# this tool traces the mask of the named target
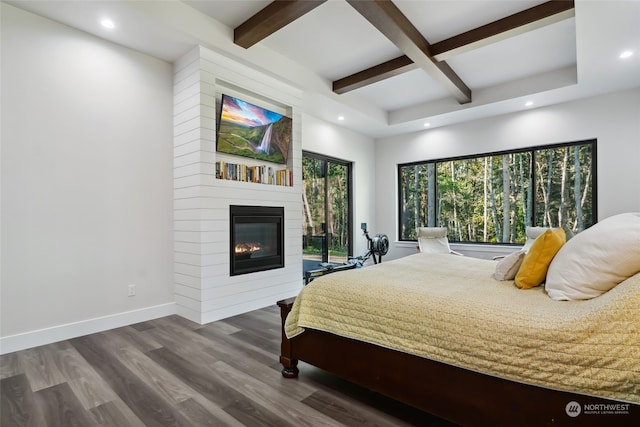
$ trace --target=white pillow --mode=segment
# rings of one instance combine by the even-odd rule
[[[523,250],[514,252],[506,256],[497,263],[496,268],[494,275],[495,278],[500,281],[509,280],[513,280],[515,277],[519,269],[526,254]]]
[[[640,272],[640,212],[620,214],[610,217],[577,234],[563,246],[553,259],[547,273],[545,288],[550,298],[556,300],[581,300],[594,298],[608,291],[624,280]]]

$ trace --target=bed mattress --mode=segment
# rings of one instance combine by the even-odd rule
[[[404,258],[360,269],[331,274],[315,280],[301,291],[286,321],[285,333],[291,338],[311,328],[401,351],[482,373],[534,385],[640,404],[640,274],[633,276],[602,296],[587,301],[554,301],[549,298],[542,287],[525,290],[517,289],[511,281],[498,281],[493,278],[496,262],[452,255],[416,254]]]

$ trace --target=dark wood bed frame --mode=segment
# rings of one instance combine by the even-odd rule
[[[303,361],[371,390],[461,426],[561,426],[565,425],[582,426],[640,426],[640,405],[632,405],[601,398],[543,388],[498,378],[367,343],[311,329],[289,340],[284,333],[284,322],[296,298],[291,298],[277,302],[280,308],[282,323],[282,334],[280,362],[283,366],[282,375],[287,378],[296,378],[298,374],[297,361]],[[566,409],[569,402],[577,402],[581,405],[622,403],[621,409],[627,408],[628,414],[597,414],[584,412],[575,417],[568,416]]]

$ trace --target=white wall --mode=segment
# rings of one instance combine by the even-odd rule
[[[2,266],[0,334],[3,338],[3,352],[10,351],[13,337],[22,333],[127,313],[126,317],[103,319],[104,327],[174,311],[172,275],[172,65],[2,3]],[[137,297],[127,297],[128,284],[137,284]],[[64,335],[49,331],[49,337],[61,339]]]
[[[354,255],[359,255],[367,250],[367,242],[360,231],[360,224],[365,221],[371,234],[387,234],[391,239],[393,229],[378,228],[375,210],[376,193],[374,183],[375,146],[373,140],[344,128],[339,127],[309,115],[303,113],[302,146],[303,150],[353,162],[353,178],[354,222],[353,226],[354,234]]]
[[[203,47],[197,47],[175,63],[174,110],[174,203],[175,297],[177,313],[198,323],[206,323],[274,304],[278,300],[296,295],[302,287],[301,133],[300,102],[301,94],[299,90]],[[287,168],[293,170],[294,185],[290,187],[215,179],[215,162],[219,160],[245,165],[263,165],[261,161],[215,152],[216,102],[223,92],[290,116],[293,120],[292,139]],[[276,206],[285,208],[284,268],[275,269],[230,277],[230,205]],[[285,165],[269,164],[281,170]]]
[[[388,198],[378,197],[376,202],[378,227],[389,231],[389,235],[397,239],[397,164],[409,162],[548,144],[592,139],[597,138],[598,218],[602,219],[617,213],[640,210],[640,168],[637,163],[640,158],[640,89],[636,89],[517,113],[380,140],[376,142],[376,193],[393,195],[393,203],[389,203]],[[397,242],[390,250],[389,258],[401,257],[415,252],[415,245]],[[456,249],[475,253],[476,248],[459,245]]]

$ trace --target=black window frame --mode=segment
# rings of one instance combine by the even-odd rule
[[[327,163],[329,162],[343,166],[347,168],[347,172],[346,172],[348,181],[347,192],[347,201],[348,205],[347,210],[348,220],[347,231],[349,239],[349,247],[346,255],[349,257],[353,256],[354,244],[355,246],[353,225],[354,215],[354,199],[353,195],[354,191],[354,175],[353,177],[354,162],[327,155],[305,150],[302,150],[302,157],[312,158],[324,162],[322,174],[326,178],[328,171]],[[324,200],[324,207],[325,213],[329,211],[328,199],[329,201],[328,192],[329,190],[327,185],[325,185]]]
[[[507,150],[485,152],[460,156],[456,156],[426,160],[397,164],[397,195],[396,199],[397,203],[397,238],[399,242],[416,242],[416,240],[403,238],[402,227],[402,220],[403,216],[402,209],[402,168],[424,165],[431,163],[435,165],[436,175],[436,179],[434,185],[435,190],[436,204],[438,203],[437,194],[438,182],[437,175],[438,163],[506,155],[522,153],[529,153],[531,156],[531,165],[536,165],[536,152],[541,150],[558,149],[580,145],[591,145],[591,207],[592,225],[597,223],[598,213],[597,180],[597,138],[590,139],[559,143],[547,144]],[[455,244],[506,246],[504,245],[521,246],[523,243],[493,242],[469,241],[454,241]],[[536,196],[532,198],[531,216],[530,220],[532,224],[536,225]],[[536,189],[537,179],[534,167],[530,167],[530,184]]]

